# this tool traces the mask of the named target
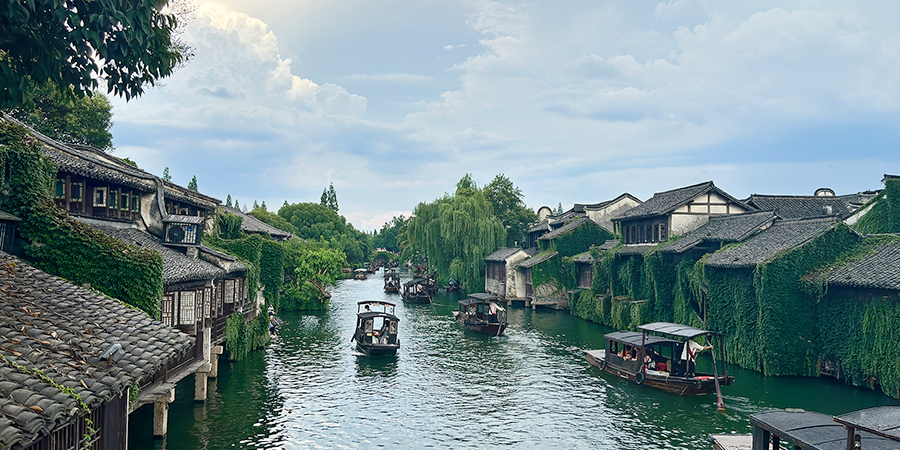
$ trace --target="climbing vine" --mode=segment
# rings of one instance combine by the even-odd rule
[[[254,319],[248,322],[242,314],[236,311],[229,316],[226,322],[226,347],[229,359],[237,361],[242,360],[253,350],[264,347],[268,343],[271,338],[269,334],[269,320],[267,314],[260,314]]]
[[[126,244],[74,219],[53,204],[51,189],[57,170],[53,164],[41,156],[38,142],[23,128],[7,122],[0,122],[0,184],[8,189],[10,195],[0,196],[0,208],[22,218],[18,232],[25,242],[16,247],[31,264],[47,272],[64,278],[74,284],[89,285],[107,295],[139,308],[152,317],[158,318],[163,287],[163,260],[157,252]]]
[[[881,192],[859,210],[871,209],[854,224],[854,228],[858,231],[863,234],[896,233],[900,232],[900,179],[886,179],[884,190]]]

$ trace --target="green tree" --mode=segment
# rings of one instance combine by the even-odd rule
[[[310,283],[315,287],[319,294],[319,299],[323,301],[331,296],[326,289],[329,284],[333,284],[342,273],[343,264],[346,259],[342,252],[332,249],[316,249],[318,250],[308,251],[301,255],[298,262],[298,266],[295,270],[297,275],[298,282],[303,283]]]
[[[99,80],[106,80],[108,92],[130,99],[143,93],[143,87],[169,75],[184,58],[185,49],[172,40],[177,24],[176,15],[163,12],[167,0],[138,2],[123,0],[65,2],[51,0],[0,2],[0,108],[32,105],[32,87],[50,82],[59,87],[62,93],[72,92],[78,96],[90,95],[99,85]]]
[[[225,206],[230,207],[232,207],[232,200],[230,194],[228,194],[226,200]]]
[[[258,209],[259,207],[259,205],[257,201],[255,199],[253,205],[253,210]]]
[[[248,212],[249,214],[262,221],[274,227],[293,234],[296,234],[297,230],[294,226],[282,217],[275,213],[269,212],[261,207]]]
[[[267,207],[266,206],[265,201],[262,201],[261,205],[260,206],[263,211],[267,211]]]
[[[328,188],[324,189],[322,194],[320,198],[320,204],[334,211],[334,212],[338,212],[339,210],[338,202],[336,192],[333,186],[333,183],[331,183]]]
[[[190,190],[194,191],[198,191],[198,185],[196,176],[194,175],[189,183],[187,187]]]
[[[506,231],[506,246],[511,247],[520,245],[524,240],[530,225],[537,221],[537,216],[535,212],[525,206],[521,190],[513,185],[512,181],[503,174],[498,174],[483,190],[487,200],[491,203],[494,213],[502,222]]]
[[[554,215],[559,215],[563,214],[564,211],[560,201],[557,207],[553,212]]]
[[[218,215],[216,224],[217,224],[219,236],[224,239],[237,239],[243,236],[241,228],[243,218],[237,215],[228,213],[223,213]]]
[[[162,179],[167,182],[169,182],[171,181],[171,177],[169,171],[169,167],[165,167],[163,171]]]
[[[400,245],[401,236],[408,220],[402,215],[398,217],[393,217],[391,221],[383,224],[381,230],[375,233],[372,238],[374,248],[382,248],[395,253],[401,252]]]
[[[420,203],[406,226],[405,243],[401,242],[406,258],[414,258],[417,254],[426,257],[430,270],[436,271],[440,281],[445,282],[451,277],[457,279],[469,291],[482,290],[484,285],[484,257],[506,242],[506,233],[501,220],[494,214],[492,206],[482,191],[478,189],[470,175],[466,174],[457,185],[457,191],[453,196],[447,195],[430,203]]]
[[[121,161],[132,166],[133,167],[138,168],[138,166],[136,162],[127,157],[123,158],[120,158]]]
[[[314,203],[299,203],[282,207],[277,214],[293,225],[296,230],[295,235],[304,239],[313,239],[322,241],[328,244],[331,248],[339,250],[346,254],[347,262],[353,265],[360,265],[371,254],[372,246],[371,236],[355,229],[347,223],[345,218],[326,206]]]
[[[46,83],[33,89],[30,94],[33,99],[33,107],[21,107],[10,109],[9,113],[39,132],[61,142],[72,144],[85,145],[108,151],[113,150],[111,128],[112,111],[110,103],[105,95],[95,92],[90,96],[75,96],[71,86],[68,93],[62,93],[59,88],[51,83]]]
[[[234,208],[240,210],[240,207],[237,199],[235,199],[234,202]]]

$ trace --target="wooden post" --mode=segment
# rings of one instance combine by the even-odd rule
[[[717,398],[717,412],[725,412],[725,407],[718,378],[717,368],[717,364],[714,352],[714,348],[710,348],[713,363],[714,367],[714,382],[716,390]]]

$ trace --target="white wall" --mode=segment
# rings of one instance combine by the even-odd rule
[[[586,209],[586,214],[590,219],[610,232],[614,233],[614,227],[611,218],[618,215],[639,205],[640,203],[629,197],[624,197],[618,201],[613,203],[602,209],[594,210]]]

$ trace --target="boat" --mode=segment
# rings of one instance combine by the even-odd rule
[[[453,316],[457,323],[462,327],[469,330],[481,333],[499,335],[508,327],[507,312],[498,302],[499,298],[495,295],[483,293],[474,293],[469,295],[466,299],[459,300],[459,307],[457,311],[453,311]]]
[[[427,280],[422,278],[415,278],[403,284],[402,299],[405,301],[410,303],[423,304],[431,303],[432,297],[429,293],[426,287]]]
[[[355,341],[359,351],[369,356],[386,355],[395,355],[400,346],[400,340],[398,336],[398,327],[399,319],[394,314],[395,305],[389,302],[377,301],[358,301],[357,324],[351,341]]]
[[[392,270],[391,271],[385,270],[384,281],[384,292],[389,293],[399,293],[401,284],[399,274]]]
[[[639,332],[619,331],[604,335],[605,349],[583,351],[588,362],[604,371],[633,381],[678,395],[691,395],[717,392],[720,410],[724,408],[719,387],[731,385],[735,379],[724,372],[720,377],[712,346],[702,346],[693,340],[698,337],[705,336],[708,342],[715,338],[722,338],[722,334],[682,325],[664,322],[657,322],[637,327]],[[711,350],[714,374],[696,373],[694,361],[698,353],[704,350]]]
[[[881,406],[847,413],[839,416],[835,416],[793,408],[772,410],[754,414],[750,416],[752,434],[710,434],[709,438],[715,450],[787,448],[810,450],[840,450],[849,449],[884,450],[900,448],[900,406]]]
[[[448,283],[445,287],[445,291],[449,293],[450,292],[456,292],[460,290],[460,287],[458,283],[452,278],[451,277]]]
[[[367,278],[367,270],[364,268],[359,268],[354,271],[354,279],[357,280],[366,280]]]

